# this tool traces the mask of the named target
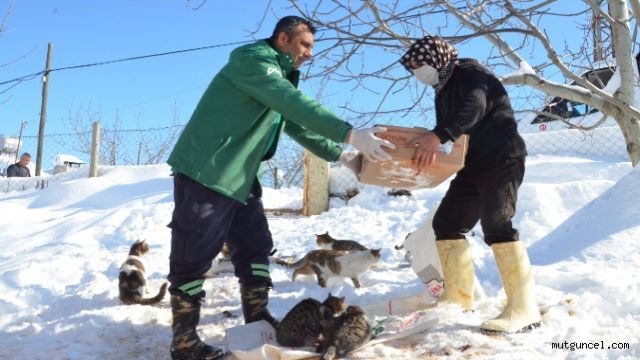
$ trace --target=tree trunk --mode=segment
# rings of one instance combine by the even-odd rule
[[[626,0],[608,0],[609,14],[615,20],[612,24],[613,39],[616,59],[616,71],[620,72],[620,76],[621,80],[619,89],[615,92],[614,97],[623,103],[634,107],[634,85],[636,77],[634,70],[634,63],[631,51],[632,40],[630,34],[629,13]],[[640,124],[639,119],[632,116],[629,112],[624,109],[619,108],[614,112],[614,117],[622,130],[631,162],[634,167],[640,162]]]

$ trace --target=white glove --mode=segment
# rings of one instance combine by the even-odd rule
[[[356,151],[343,151],[339,158],[340,163],[347,168],[357,176],[360,171],[363,155]]]
[[[391,149],[395,148],[394,144],[386,140],[376,137],[376,133],[387,131],[385,127],[373,127],[372,128],[362,129],[351,129],[347,143],[353,146],[369,160],[374,162],[379,161],[390,160],[391,156],[382,149],[382,145]]]

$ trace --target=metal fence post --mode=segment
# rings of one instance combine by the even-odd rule
[[[324,160],[317,157],[305,149],[304,152],[304,177],[303,200],[303,216],[317,215],[327,210],[329,206],[329,164]]]
[[[94,122],[93,125],[92,141],[91,150],[90,168],[89,173],[89,177],[98,177],[98,169],[100,138],[100,122]]]

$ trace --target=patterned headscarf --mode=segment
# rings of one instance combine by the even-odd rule
[[[420,65],[427,64],[439,71],[439,82],[435,85],[436,93],[440,91],[448,81],[453,73],[456,65],[463,62],[478,62],[472,59],[457,59],[458,53],[455,47],[438,36],[428,35],[423,38],[418,40],[412,44],[408,51],[403,55],[399,61],[409,72],[413,73],[413,69],[411,66],[411,60]]]
[[[400,62],[408,71],[412,72],[411,62],[412,60],[418,64],[421,65],[427,64],[439,71],[448,64],[451,60],[456,58],[458,54],[457,50],[450,44],[437,36],[428,35],[423,38],[418,40],[412,44],[410,48],[400,60]]]

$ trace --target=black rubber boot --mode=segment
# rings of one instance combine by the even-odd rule
[[[199,321],[200,313],[200,301],[183,296],[172,295],[170,300],[173,318],[172,324],[173,338],[171,346],[171,359],[178,360],[207,360],[220,359],[226,354],[222,349],[205,344],[198,336],[196,330]]]
[[[249,323],[261,320],[265,320],[271,324],[275,329],[279,322],[271,316],[267,308],[268,304],[268,293],[271,287],[268,283],[261,283],[259,284],[245,284],[241,285],[241,295],[243,314],[245,319],[245,323]]]

